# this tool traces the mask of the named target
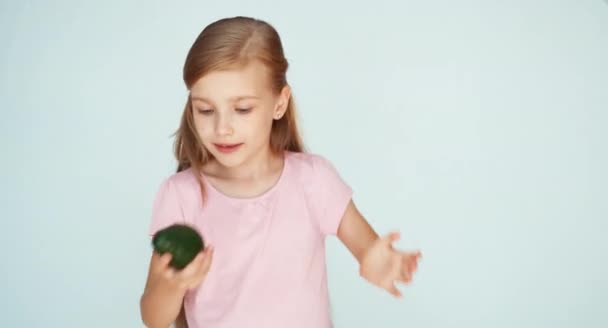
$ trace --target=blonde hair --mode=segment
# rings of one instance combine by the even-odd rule
[[[267,22],[253,18],[240,16],[221,19],[212,23],[203,29],[191,47],[186,58],[183,70],[183,78],[188,90],[203,76],[213,71],[243,67],[253,61],[258,61],[265,65],[269,73],[270,86],[274,94],[279,94],[284,87],[288,85],[286,78],[286,73],[289,65],[285,57],[281,40],[276,30]],[[192,105],[190,96],[188,96],[179,127],[175,134],[174,153],[178,163],[177,172],[188,169],[192,169],[200,185],[201,196],[204,202],[205,196],[205,190],[201,173],[202,168],[213,156],[206,150],[194,126]],[[277,154],[283,151],[303,152],[304,148],[297,124],[295,104],[291,96],[287,108],[281,119],[273,121],[270,136],[270,147],[272,152]],[[176,322],[177,328],[187,327],[183,305]]]

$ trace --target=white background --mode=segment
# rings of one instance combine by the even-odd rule
[[[356,263],[336,238],[328,239],[328,266],[333,318],[337,327],[608,327],[608,240],[608,173],[608,5],[601,0],[544,1],[374,1],[370,2],[282,1],[112,1],[3,1],[0,5],[0,67],[1,225],[0,322],[6,327],[140,327],[139,304],[151,248],[147,234],[152,199],[162,178],[173,172],[172,139],[187,95],[180,74],[188,48],[205,25],[217,19],[241,14],[268,20],[280,32],[291,67],[287,77],[293,87],[308,149],[331,159],[354,190],[356,203],[381,235],[397,228],[404,237],[398,245],[405,249],[421,248],[424,256],[413,284],[402,289],[405,298],[398,300],[358,278]]]

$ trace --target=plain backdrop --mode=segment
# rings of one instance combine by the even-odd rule
[[[353,188],[360,209],[381,235],[395,229],[402,233],[399,249],[421,249],[424,255],[413,284],[401,287],[405,298],[398,300],[360,279],[354,259],[336,238],[328,238],[328,267],[333,319],[337,327],[608,327],[608,190],[608,4],[602,0],[426,1],[123,1],[2,1],[0,5],[0,128],[1,134],[0,325],[8,327],[140,327],[139,306],[151,248],[147,233],[153,197],[162,179],[174,171],[171,135],[177,127],[187,93],[180,76],[187,50],[204,26],[219,18],[244,15],[265,19],[279,30],[291,66],[287,76],[294,92],[306,144],[310,151],[329,158]]]

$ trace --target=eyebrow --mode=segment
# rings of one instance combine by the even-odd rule
[[[259,97],[250,95],[245,95],[247,96],[237,96],[229,98],[229,100],[237,102],[235,101],[238,101],[248,99],[260,99]],[[194,100],[201,101],[208,103],[213,103],[212,101],[204,97],[192,96],[191,98],[194,102]]]

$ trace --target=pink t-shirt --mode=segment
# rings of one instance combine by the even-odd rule
[[[149,235],[175,222],[192,224],[198,228],[205,241],[215,246],[214,258],[209,273],[198,289],[187,293],[184,302],[187,320],[191,328],[203,327],[207,328],[260,327],[323,328],[332,327],[329,308],[325,255],[325,236],[336,234],[345,209],[352,195],[352,191],[327,159],[315,154],[287,152],[283,171],[277,183],[263,195],[253,198],[232,198],[215,189],[203,176],[208,197],[203,208],[201,200],[200,189],[192,171],[188,170],[173,174],[162,183],[155,199]]]

